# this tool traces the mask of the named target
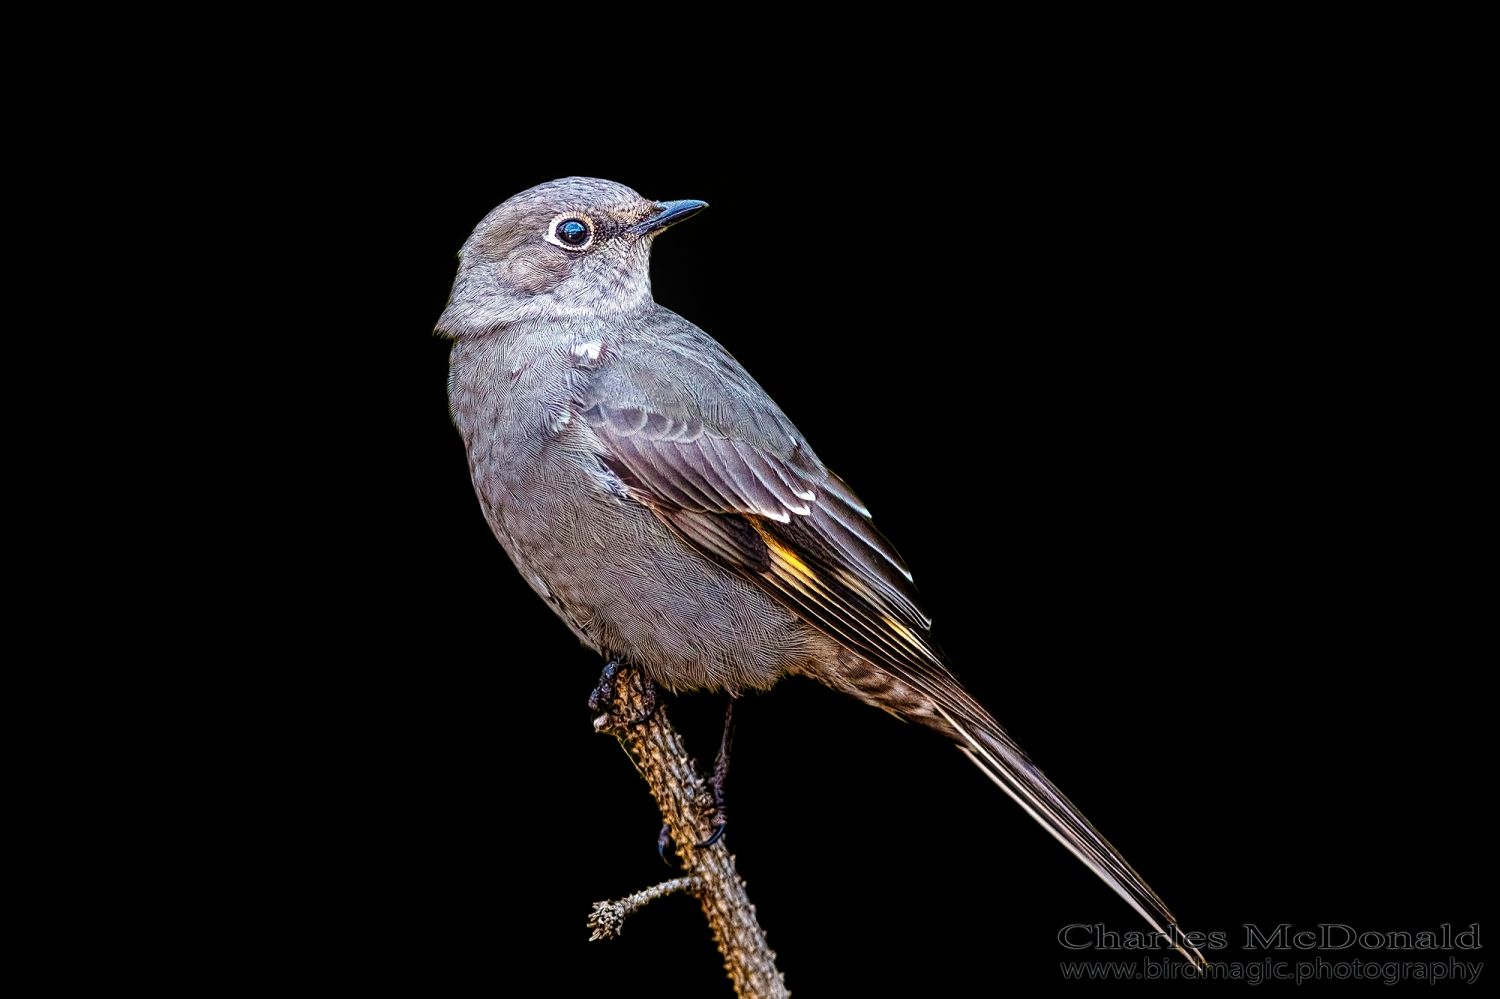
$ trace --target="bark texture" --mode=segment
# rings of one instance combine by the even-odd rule
[[[648,784],[671,834],[686,876],[670,889],[692,891],[699,899],[737,994],[744,999],[779,999],[789,995],[757,917],[723,839],[708,848],[696,846],[713,834],[714,800],[712,790],[685,749],[680,736],[667,720],[665,705],[655,705],[654,691],[639,670],[621,668],[615,675],[610,696],[595,723],[596,730],[617,737]],[[662,893],[661,885],[618,903],[599,903],[596,912],[610,905],[624,910],[604,936],[614,935],[625,915]]]

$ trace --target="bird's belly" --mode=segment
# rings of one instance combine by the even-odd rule
[[[568,447],[561,439],[552,446],[524,449],[486,479],[476,474],[476,484],[503,485],[500,489],[480,487],[481,500],[492,527],[523,576],[586,645],[645,668],[654,679],[672,688],[744,689],[765,687],[809,658],[815,642],[808,627],[764,591],[699,553],[639,503],[620,494],[591,453]]]

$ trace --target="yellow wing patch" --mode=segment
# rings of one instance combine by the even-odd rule
[[[862,580],[847,571],[836,569],[832,578],[825,578],[780,539],[762,526],[757,519],[746,517],[767,547],[770,558],[770,570],[762,575],[834,630],[847,633],[850,640],[863,633],[865,643],[873,641],[872,652],[883,646],[900,660],[909,659],[922,668],[937,661],[928,645],[909,627],[878,608],[882,601]],[[840,582],[847,590],[842,594],[837,590]]]
[[[818,583],[817,574],[801,560],[796,554],[786,547],[773,535],[764,529],[758,520],[754,518],[747,518],[771,552],[809,582]]]

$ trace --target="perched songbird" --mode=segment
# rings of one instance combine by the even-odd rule
[[[989,777],[1161,932],[1187,947],[1167,906],[957,681],[928,640],[930,620],[919,606],[911,575],[854,493],[824,465],[782,410],[723,347],[691,322],[654,303],[649,280],[649,250],[658,233],[707,207],[700,201],[651,202],[618,183],[574,176],[516,194],[485,217],[462,247],[457,278],[436,330],[452,340],[449,387],[452,416],[466,446],[474,486],[489,525],[526,580],[588,647],[633,666],[672,689],[742,690],[769,687],[786,674],[802,674],[953,740]],[[1190,947],[1182,952],[1197,965],[1203,957]]]

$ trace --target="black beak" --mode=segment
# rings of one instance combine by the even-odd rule
[[[708,206],[706,202],[695,200],[655,202],[656,213],[629,227],[629,231],[637,236],[658,231],[690,217]]]

